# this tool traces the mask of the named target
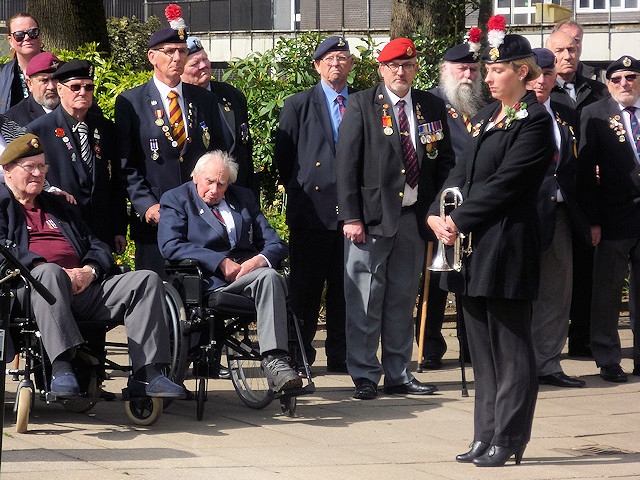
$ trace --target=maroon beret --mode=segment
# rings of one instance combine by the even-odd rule
[[[63,64],[52,52],[41,52],[32,58],[29,62],[25,74],[29,76],[40,73],[53,73]]]
[[[382,50],[376,59],[381,63],[387,62],[396,59],[405,59],[414,58],[417,54],[417,52],[414,44],[409,38],[396,38],[388,43]]]

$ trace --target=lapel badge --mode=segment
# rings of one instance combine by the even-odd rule
[[[157,105],[157,101],[155,100],[151,100],[151,102],[150,102],[152,106],[156,106]]]

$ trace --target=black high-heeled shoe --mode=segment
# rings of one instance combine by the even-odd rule
[[[515,454],[515,465],[520,465],[524,451],[526,446],[510,447],[503,447],[495,445],[491,445],[487,451],[481,456],[473,459],[473,464],[480,467],[496,467],[503,466],[511,456]]]
[[[456,461],[461,462],[467,463],[471,463],[474,459],[483,455],[486,451],[489,448],[490,444],[485,442],[479,441],[474,441],[469,445],[470,449],[468,452],[456,456]]]

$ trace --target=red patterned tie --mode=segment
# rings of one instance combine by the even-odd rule
[[[336,100],[338,104],[341,117],[343,117],[346,109],[346,106],[344,102],[345,99],[344,96],[340,95],[337,95]]]
[[[168,94],[170,101],[169,110],[170,108],[170,121],[172,128],[173,138],[178,143],[176,147],[180,152],[187,138],[183,119],[183,115],[178,100],[178,93],[172,89]]]
[[[625,108],[630,114],[630,123],[632,132],[632,140],[636,147],[636,152],[640,157],[640,125],[638,119],[635,115],[636,107],[634,106],[630,106]]]
[[[226,223],[217,206],[212,207],[212,209],[214,215],[223,227],[225,240],[226,239],[227,241],[229,238],[228,232],[227,228]]]
[[[411,138],[408,118],[405,112],[404,107],[406,103],[404,100],[399,100],[396,105],[399,107],[398,115],[404,164],[406,173],[406,182],[411,188],[415,188],[418,183],[419,169],[417,155]]]

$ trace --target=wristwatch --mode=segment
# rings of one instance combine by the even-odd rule
[[[98,280],[100,273],[99,267],[93,264],[88,264],[88,265],[90,268],[94,278],[94,281]]]

